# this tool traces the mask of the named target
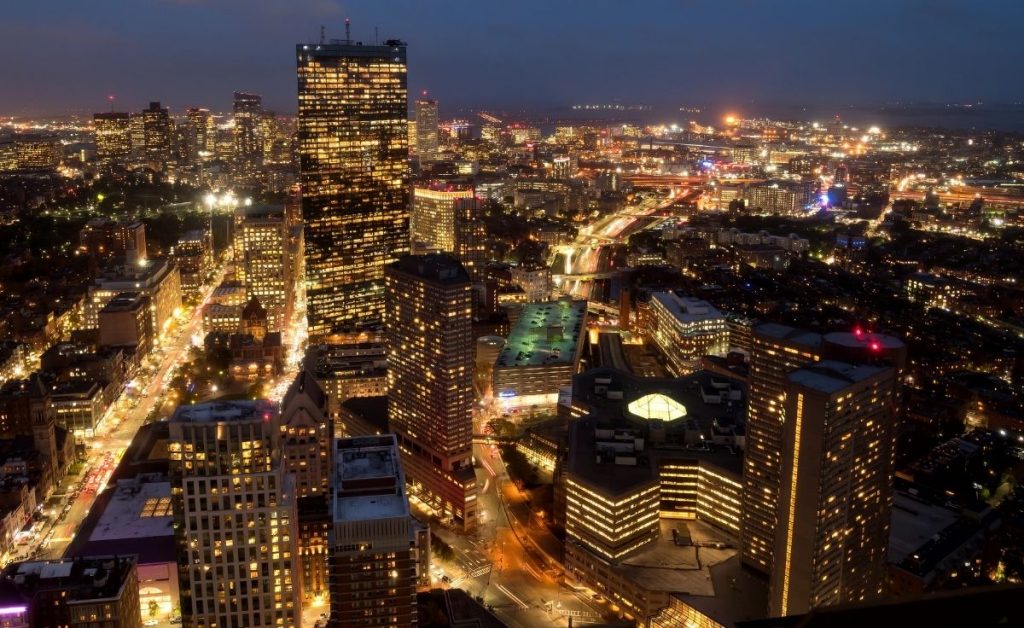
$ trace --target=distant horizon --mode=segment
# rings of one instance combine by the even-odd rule
[[[129,111],[159,99],[177,111],[192,105],[224,110],[234,90],[263,94],[268,109],[295,112],[295,44],[317,40],[323,24],[327,40],[343,37],[345,18],[352,18],[352,39],[368,42],[397,38],[409,43],[409,94],[427,89],[443,103],[465,107],[541,107],[612,99],[663,105],[717,102],[726,105],[793,103],[809,106],[871,106],[899,102],[1022,102],[1024,87],[1015,78],[1022,53],[1018,25],[1024,22],[1024,3],[1007,0],[917,0],[822,3],[815,0],[791,0],[781,3],[752,0],[650,0],[633,7],[614,0],[562,1],[522,0],[513,5],[462,0],[390,0],[386,3],[363,0],[152,0],[83,2],[51,0],[40,3],[10,3],[0,24],[0,85],[0,109],[5,115],[32,116],[106,110],[106,96],[114,93]]]
[[[1024,102],[1002,102],[946,103],[933,101],[858,103],[826,103],[806,104],[797,102],[697,103],[643,103],[611,98],[603,101],[552,103],[449,103],[438,97],[441,120],[467,116],[480,111],[511,115],[510,121],[546,118],[600,122],[631,121],[645,124],[683,122],[693,120],[712,125],[728,114],[749,118],[764,118],[782,121],[826,121],[838,114],[843,122],[862,125],[880,125],[891,128],[931,127],[965,131],[971,130],[1024,133]],[[85,117],[111,110],[109,106],[93,111],[84,109],[33,114],[0,112],[0,119],[34,120]],[[189,106],[205,108],[218,115],[231,115],[231,91],[224,107],[220,108],[202,103],[193,103],[180,106],[164,101],[158,101],[170,110],[172,115],[181,116]],[[646,110],[573,110],[574,105],[614,105],[642,107]],[[122,107],[115,101],[113,111],[138,113],[153,101],[145,100],[131,107]],[[296,111],[273,108],[265,102],[265,109],[281,115],[294,116]],[[413,101],[420,96],[409,92],[410,112]],[[683,109],[700,109],[699,113]]]

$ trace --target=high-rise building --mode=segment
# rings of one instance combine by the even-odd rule
[[[201,161],[210,158],[215,151],[216,127],[209,110],[202,108],[193,107],[186,110],[186,115],[193,128],[194,148],[195,153]]]
[[[701,358],[706,355],[724,355],[729,349],[729,333],[726,318],[719,310],[706,301],[693,297],[681,295],[674,292],[658,292],[651,295],[649,307],[653,324],[649,332],[652,339],[666,357],[670,370],[677,376],[691,373],[700,368]]]
[[[474,199],[473,187],[457,186],[446,184],[436,184],[425,186],[416,186],[413,190],[413,199],[410,226],[413,252],[419,254],[434,252],[446,252],[451,253],[455,252],[456,220],[456,202]]]
[[[460,199],[455,200],[455,242],[454,255],[462,264],[474,281],[482,281],[485,267],[488,261],[486,237],[487,233],[482,217],[483,211],[483,201],[478,196],[472,198]]]
[[[445,252],[453,254],[463,265],[474,281],[480,279],[487,260],[486,245],[486,231],[481,218],[483,203],[476,195],[472,187],[447,184],[433,184],[414,187],[413,192],[413,201],[410,219],[411,245],[413,253],[420,254],[435,252]]]
[[[794,371],[787,376],[785,406],[787,420],[782,426],[781,468],[773,569],[770,584],[770,616],[800,615],[816,607],[869,600],[881,594],[887,578],[886,560],[892,504],[895,369],[887,366],[855,365],[824,359],[813,366]]]
[[[132,148],[130,115],[125,112],[106,112],[94,114],[95,139],[97,158],[102,164],[122,163],[128,160],[131,154]]]
[[[277,407],[269,401],[230,401],[180,406],[171,417],[169,445],[175,513],[181,556],[179,573],[183,626],[198,628],[234,626],[298,626],[301,611],[298,596],[300,586],[296,552],[297,529],[294,479],[285,469],[281,454],[281,437]]]
[[[331,609],[327,627],[344,628],[357,625],[380,626],[417,626],[416,596],[419,526],[410,515],[398,444],[393,434],[335,440],[334,487],[331,506],[333,530],[329,562]]]
[[[238,276],[245,286],[247,299],[257,297],[268,313],[269,325],[272,330],[280,330],[286,322],[293,295],[294,280],[293,267],[289,253],[289,231],[283,206],[275,205],[240,206],[236,212],[241,219],[236,236],[236,248]]]
[[[778,498],[787,377],[790,373],[821,360],[821,335],[781,325],[768,323],[753,328],[750,368],[746,447],[744,462],[744,484],[741,529],[742,560],[744,564],[764,573],[771,574],[776,526],[776,509]]]
[[[428,163],[437,160],[439,154],[438,131],[438,104],[436,100],[423,98],[415,100],[416,131],[417,135],[416,144],[417,154],[421,163]]]
[[[472,331],[472,286],[469,276],[459,262],[448,255],[436,254],[423,256],[407,256],[387,267],[385,340],[388,353],[388,391],[390,428],[398,435],[409,483],[418,497],[460,525],[471,529],[476,523],[476,482],[472,464],[472,422],[474,345]]]
[[[409,249],[409,176],[407,123],[408,111],[406,45],[393,39],[380,46],[361,46],[351,42],[297,46],[298,86],[298,146],[305,232],[309,336],[316,340],[338,333],[379,327],[383,317],[384,293],[384,267],[398,258]]]
[[[161,106],[160,102],[151,102],[148,108],[142,111],[142,116],[144,151],[144,157],[147,164],[154,169],[161,170],[165,169],[171,157],[171,147],[174,128],[167,108]]]
[[[333,425],[328,414],[328,397],[309,371],[301,371],[288,389],[281,402],[281,441],[286,470],[295,477],[298,509],[298,552],[304,603],[315,603],[327,593],[327,555],[331,519],[329,515],[330,481],[333,471],[330,464]]]
[[[263,115],[262,100],[260,95],[241,92],[235,92],[233,102],[234,126],[234,152],[236,169],[241,173],[248,174],[262,162],[263,151],[262,132],[261,128]]]

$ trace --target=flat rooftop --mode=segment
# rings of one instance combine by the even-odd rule
[[[169,481],[154,482],[121,482],[114,488],[112,498],[105,509],[90,537],[90,541],[99,541],[142,538],[164,536],[173,536],[173,516],[171,502],[171,485]]]
[[[948,508],[917,499],[903,492],[895,491],[892,511],[888,553],[888,562],[898,564],[960,519],[959,514]]]
[[[855,365],[829,360],[823,360],[810,367],[794,371],[787,376],[788,381],[828,394],[836,393],[851,385],[875,376],[889,369],[888,368],[866,365]]]
[[[335,522],[372,520],[405,517],[409,515],[408,499],[405,493],[404,479],[400,464],[397,441],[393,435],[379,435],[335,440],[335,483],[333,513]]]
[[[765,615],[768,603],[768,588],[766,580],[753,575],[742,567],[740,563],[738,539],[702,521],[662,520],[660,539],[622,562],[616,569],[646,589],[671,593],[688,605],[721,624],[730,626],[739,621],[761,618]],[[677,546],[672,539],[672,527],[688,528],[694,546]]]
[[[496,362],[495,367],[521,367],[571,364],[575,359],[576,348],[584,331],[583,325],[587,310],[586,301],[557,300],[557,301],[525,304]]]
[[[774,323],[764,323],[754,327],[753,332],[755,336],[759,336],[766,337],[799,345],[816,350],[820,348],[822,341],[822,335],[801,329]]]
[[[190,405],[182,405],[177,408],[171,418],[170,422],[185,422],[194,423],[240,421],[258,419],[262,413],[264,419],[268,419],[277,412],[276,405],[266,400],[236,400],[234,401],[219,401]]]
[[[725,317],[719,310],[706,301],[695,297],[680,295],[674,292],[658,292],[651,295],[651,299],[661,305],[676,319],[684,323],[718,320],[725,322]]]

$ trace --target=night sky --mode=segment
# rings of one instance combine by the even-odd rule
[[[415,93],[426,88],[446,105],[530,106],[595,102],[651,103],[660,105],[781,103],[834,104],[909,101],[956,102],[1012,102],[1024,100],[1022,81],[1024,2],[1007,0],[364,0],[345,2],[330,0],[3,0],[0,16],[0,114],[66,113],[105,110],[107,94],[117,94],[118,109],[139,110],[148,100],[160,100],[177,112],[191,105],[228,109],[232,90],[261,92],[268,108],[291,113],[295,106],[294,44],[317,40],[321,23],[330,37],[344,37],[343,18],[352,17],[354,39],[371,42],[377,25],[382,39],[397,37],[409,42],[410,87]]]

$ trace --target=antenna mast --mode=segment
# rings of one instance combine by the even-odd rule
[[[352,43],[350,32],[351,26],[351,22],[350,18],[345,18],[345,27],[346,41],[347,45]]]
[[[325,26],[321,24],[320,29],[320,43],[321,45],[325,43]]]

